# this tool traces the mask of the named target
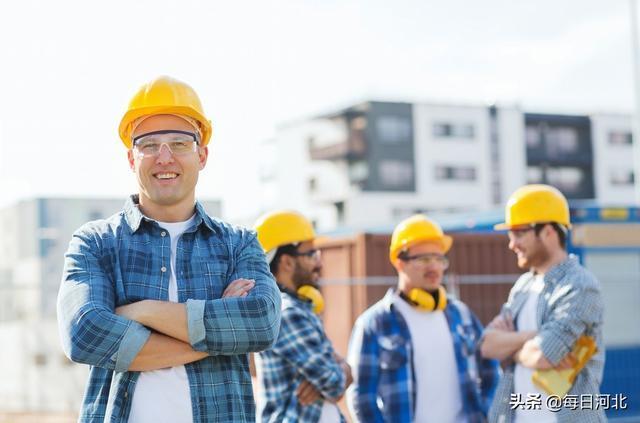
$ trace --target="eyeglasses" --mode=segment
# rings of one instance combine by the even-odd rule
[[[173,130],[162,130],[141,135],[133,139],[133,150],[138,157],[142,158],[153,157],[157,156],[160,152],[162,145],[166,145],[172,154],[177,156],[190,154],[197,151],[198,143],[198,136],[194,133],[185,131]]]
[[[296,251],[289,254],[296,257],[304,256],[318,260],[321,256],[321,250],[317,249],[313,249],[305,252]]]
[[[401,260],[406,261],[414,261],[422,265],[432,265],[432,264],[441,266],[446,269],[449,265],[449,261],[447,257],[443,255],[435,253],[427,253],[413,256],[400,257]]]

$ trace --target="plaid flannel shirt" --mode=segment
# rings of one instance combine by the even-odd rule
[[[347,391],[348,404],[355,421],[370,423],[393,422],[412,422],[414,418],[416,398],[416,377],[414,373],[413,350],[409,329],[400,312],[393,306],[393,290],[389,290],[384,298],[366,311],[355,323],[349,347],[349,361],[354,373],[354,382]],[[498,361],[482,359],[478,346],[483,329],[482,325],[465,304],[452,298],[448,298],[448,304],[444,311],[453,342],[464,414],[469,423],[486,421],[486,416],[500,373]],[[433,381],[441,384],[447,381]]]
[[[317,423],[321,415],[323,400],[319,400],[307,406],[302,405],[297,401],[296,390],[303,380],[307,380],[321,393],[324,398],[335,399],[343,394],[346,380],[341,366],[334,356],[334,349],[325,334],[321,320],[312,310],[312,304],[286,292],[282,292],[282,317],[280,331],[276,342],[273,347],[260,353],[259,392],[258,413],[262,423],[299,422]],[[341,415],[341,421],[345,420]]]
[[[580,265],[574,256],[570,256],[566,260],[552,268],[544,276],[544,287],[538,298],[536,313],[538,326],[537,338],[543,354],[552,364],[557,364],[571,351],[577,339],[584,334],[594,336],[598,351],[578,375],[568,395],[598,395],[603,373],[605,353],[602,335],[603,315],[603,301],[599,283],[593,275]],[[515,411],[511,405],[511,395],[514,391],[514,365],[509,365],[505,370],[496,392],[489,416],[491,422],[505,423],[514,421]],[[516,321],[517,316],[528,296],[528,287],[535,276],[531,271],[520,277],[509,294],[508,302],[503,306],[502,313]],[[575,422],[586,423],[607,421],[603,409],[575,409],[561,408],[556,415],[559,422]]]
[[[66,254],[63,277],[58,297],[58,318],[63,349],[72,361],[91,365],[89,379],[79,417],[80,422],[127,422],[131,401],[139,372],[126,371],[152,332],[139,323],[114,314],[116,306],[147,299],[168,301],[169,273],[171,250],[169,235],[155,222],[143,216],[137,205],[137,196],[131,196],[121,212],[105,220],[90,222],[79,229],[73,236]],[[280,296],[254,233],[228,225],[209,217],[197,202],[195,224],[181,236],[177,246],[176,267],[179,302],[186,303],[190,344],[195,350],[208,352],[209,356],[204,359],[185,365],[190,387],[194,422],[247,422],[256,420],[247,353],[267,348],[276,340],[280,317]],[[250,278],[257,282],[246,298],[221,299],[222,292],[230,282],[239,278]]]

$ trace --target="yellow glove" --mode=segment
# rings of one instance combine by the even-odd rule
[[[572,368],[561,370],[555,369],[541,370],[537,370],[533,373],[532,378],[533,383],[550,395],[556,395],[562,398],[566,395],[571,388],[578,374],[597,350],[595,341],[592,337],[583,335],[576,341],[572,353],[576,360],[576,364]]]

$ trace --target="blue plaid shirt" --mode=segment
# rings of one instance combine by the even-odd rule
[[[341,366],[335,359],[333,346],[325,334],[321,320],[312,310],[312,305],[308,302],[300,300],[296,296],[282,292],[282,318],[280,331],[276,342],[273,347],[260,353],[260,376],[258,380],[260,396],[258,404],[262,423],[291,422],[302,422],[317,423],[321,415],[323,400],[319,400],[307,406],[303,406],[297,401],[296,390],[303,380],[310,382],[325,398],[334,399],[342,395],[345,388],[345,376]]]
[[[605,349],[602,335],[604,307],[600,284],[593,274],[580,265],[575,256],[569,256],[566,260],[555,266],[544,275],[544,287],[538,298],[536,317],[538,325],[538,333],[536,337],[545,358],[553,364],[557,364],[569,353],[580,336],[586,334],[594,337],[598,350],[577,376],[568,394],[575,395],[579,398],[583,395],[593,398],[598,394],[603,375],[605,356]],[[496,399],[492,405],[489,416],[491,422],[514,422],[515,410],[511,396],[514,392],[514,366],[511,362],[506,368],[496,392]],[[517,325],[517,317],[529,295],[528,289],[535,276],[532,272],[527,272],[516,281],[502,310],[502,314],[513,319]],[[604,410],[600,407],[582,408],[561,407],[556,413],[557,421],[565,423],[593,423],[606,421]],[[528,393],[523,393],[525,399]]]
[[[169,236],[157,223],[142,215],[137,205],[137,196],[131,196],[121,212],[107,219],[88,223],[74,233],[65,259],[64,272],[58,298],[58,318],[63,348],[70,360],[91,365],[90,373],[79,420],[83,422],[127,422],[138,372],[126,371],[152,332],[139,323],[114,314],[116,306],[147,299],[168,301],[169,272],[171,249]],[[280,296],[254,233],[209,218],[200,204],[196,203],[194,225],[183,234],[178,243],[175,269],[178,283],[178,301],[186,303],[190,344],[195,350],[209,352],[208,358],[185,365],[190,387],[194,422],[247,422],[256,420],[247,352],[266,349],[276,340],[280,319]],[[245,298],[221,299],[222,292],[229,283],[238,278],[255,279],[256,285]]]
[[[349,349],[349,362],[354,370],[354,382],[347,391],[348,404],[355,421],[368,423],[391,422],[412,422],[414,418],[416,398],[416,376],[413,372],[413,349],[409,329],[402,315],[393,305],[394,290],[389,290],[385,297],[366,311],[355,323]],[[464,413],[469,423],[484,422],[499,378],[499,365],[497,361],[483,359],[480,354],[478,342],[482,336],[483,326],[464,303],[448,297],[448,304],[444,311],[453,342]],[[434,381],[441,384],[448,381]]]

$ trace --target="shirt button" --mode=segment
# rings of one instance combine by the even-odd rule
[[[160,270],[162,271],[160,272],[164,272],[163,273],[167,271],[165,270],[167,270],[165,266],[162,266]]]
[[[166,232],[164,231],[162,231],[161,234],[162,237],[165,237],[166,236]]]

